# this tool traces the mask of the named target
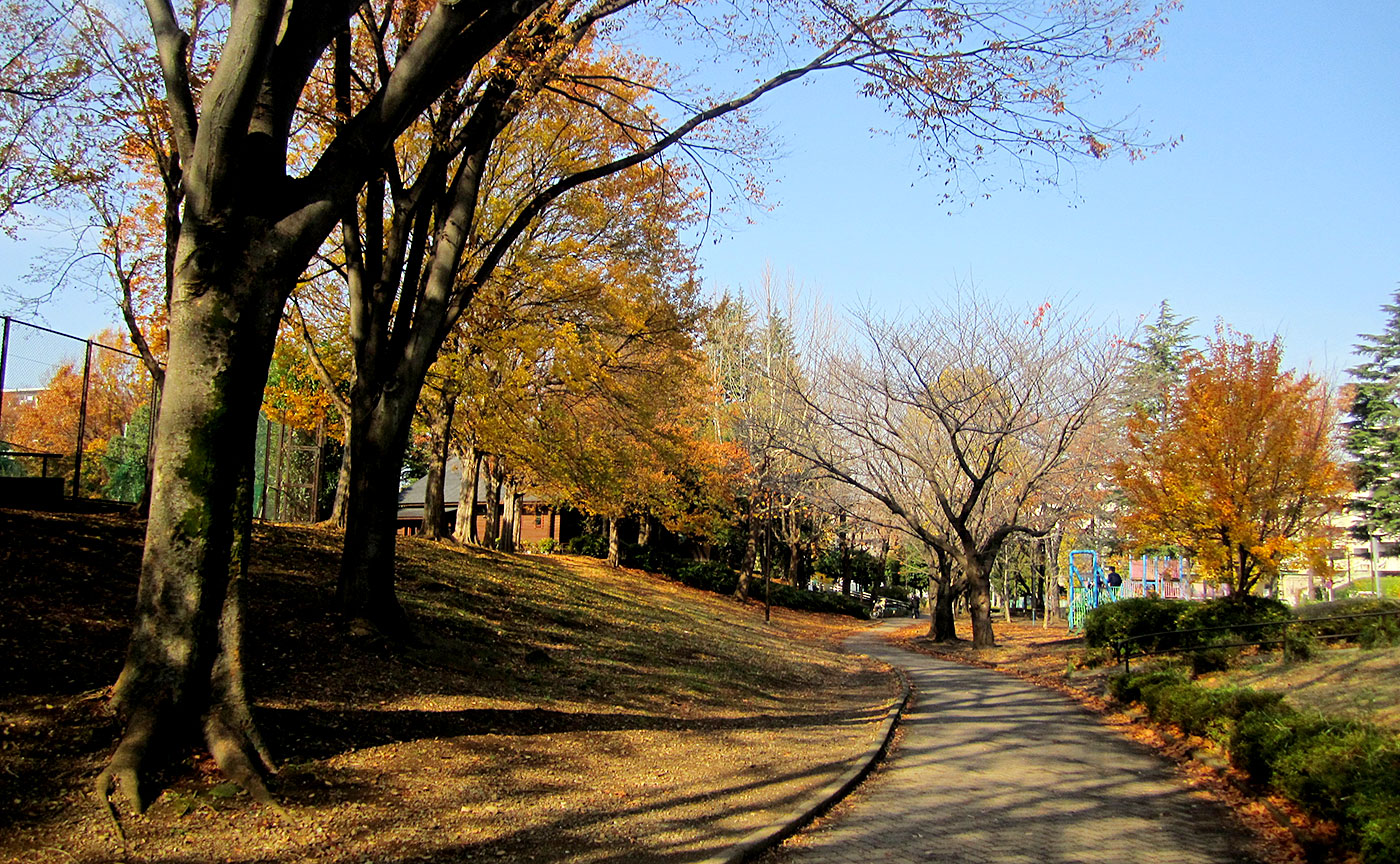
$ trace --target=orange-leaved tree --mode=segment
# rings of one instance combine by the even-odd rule
[[[1334,445],[1340,404],[1322,379],[1282,368],[1282,346],[1277,337],[1264,342],[1222,327],[1204,350],[1187,358],[1184,381],[1169,391],[1163,411],[1156,417],[1141,411],[1129,421],[1127,453],[1115,462],[1115,474],[1127,503],[1119,525],[1129,538],[1143,544],[1176,544],[1191,551],[1203,571],[1239,596],[1276,577],[1287,558],[1305,555],[1327,531],[1327,518],[1341,510],[1350,485]]]

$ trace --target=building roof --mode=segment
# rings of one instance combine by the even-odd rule
[[[425,476],[418,479],[400,492],[398,498],[398,516],[402,519],[422,518],[426,491],[427,478]],[[461,501],[462,494],[463,466],[460,458],[454,455],[448,459],[444,481],[444,504],[449,509],[455,509]],[[488,480],[484,473],[478,478],[477,493],[477,500],[484,503],[489,497]],[[531,492],[527,492],[523,501],[530,503],[539,502],[544,500]]]

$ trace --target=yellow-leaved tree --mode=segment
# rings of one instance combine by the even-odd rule
[[[1340,405],[1321,378],[1282,369],[1282,345],[1277,338],[1265,342],[1221,327],[1204,351],[1188,356],[1183,381],[1169,391],[1160,414],[1139,413],[1128,422],[1128,452],[1115,462],[1115,474],[1127,502],[1119,527],[1131,539],[1142,544],[1174,544],[1191,551],[1201,570],[1240,596],[1275,578],[1290,556],[1306,557],[1326,537],[1329,517],[1341,511],[1351,484],[1337,457],[1336,432]]]

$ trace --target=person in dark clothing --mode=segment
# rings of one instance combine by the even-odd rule
[[[1122,586],[1122,578],[1117,572],[1115,567],[1109,566],[1106,578],[1107,585],[1111,588],[1116,588]]]

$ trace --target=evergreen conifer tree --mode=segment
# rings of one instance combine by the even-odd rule
[[[1166,403],[1170,391],[1180,382],[1185,358],[1195,337],[1188,333],[1196,318],[1179,318],[1164,298],[1161,302],[1156,320],[1143,326],[1143,339],[1130,343],[1131,353],[1128,358],[1124,372],[1124,404],[1130,413],[1140,410],[1150,416],[1158,415]]]
[[[1356,351],[1363,361],[1347,371],[1357,380],[1345,437],[1345,449],[1356,458],[1355,483],[1359,494],[1350,506],[1363,520],[1353,531],[1362,538],[1374,536],[1400,537],[1400,292],[1396,292],[1392,302],[1381,306],[1388,317],[1385,329],[1379,334],[1361,334]]]

